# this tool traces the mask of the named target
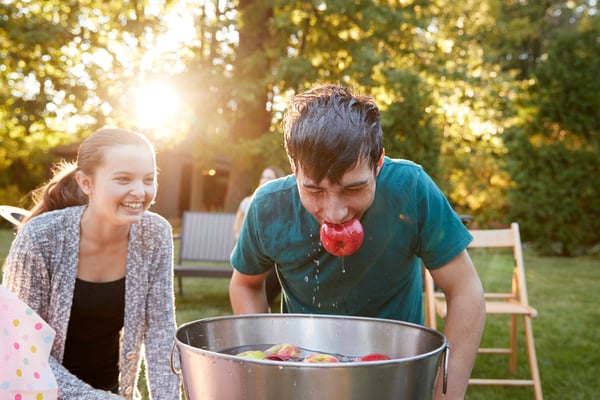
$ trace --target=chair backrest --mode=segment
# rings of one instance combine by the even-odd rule
[[[230,256],[235,244],[234,235],[234,229],[235,213],[221,213],[190,211],[183,212],[181,235],[181,244],[179,256],[179,262],[186,261],[205,261],[228,262]]]
[[[4,205],[0,205],[0,215],[5,219],[10,222],[17,227],[22,224],[22,219],[30,215],[30,211],[28,210],[13,206]]]
[[[469,230],[473,236],[473,240],[469,246],[470,249],[481,248],[511,248],[514,260],[512,290],[512,294],[518,298],[521,303],[528,304],[527,289],[526,290],[524,263],[523,258],[519,227],[518,223],[512,222],[509,228],[499,229]]]

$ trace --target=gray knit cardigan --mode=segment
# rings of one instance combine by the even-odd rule
[[[60,400],[91,399],[138,398],[137,383],[142,356],[145,357],[147,384],[152,399],[176,400],[180,398],[180,378],[171,371],[170,356],[176,328],[173,285],[173,243],[171,227],[165,219],[154,213],[146,212],[140,223],[131,225],[126,270],[126,286],[124,320],[124,328],[121,336],[119,396],[93,388],[76,377],[61,365],[72,303],[79,256],[80,224],[85,206],[77,206],[41,214],[24,225],[16,236],[6,260],[3,278],[3,284],[25,302],[53,327],[56,332],[50,358],[50,364],[57,379]]]

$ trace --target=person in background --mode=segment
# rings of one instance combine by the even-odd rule
[[[463,399],[482,335],[485,318],[485,306],[482,285],[466,249],[472,237],[439,189],[421,166],[407,160],[391,159],[384,155],[380,112],[372,98],[355,94],[349,89],[333,85],[320,85],[292,99],[283,122],[285,146],[293,174],[259,188],[254,195],[231,258],[234,270],[230,284],[230,300],[235,314],[262,313],[269,311],[262,284],[270,270],[276,266],[282,289],[282,311],[292,313],[330,314],[385,318],[423,324],[422,281],[421,266],[423,262],[446,297],[448,309],[444,332],[450,344],[448,391],[443,398],[441,378],[435,389],[435,399]],[[355,224],[358,220],[364,232],[363,242],[353,254],[338,257],[325,250],[320,234],[321,225]]]
[[[272,268],[265,281],[265,288],[268,304],[272,304],[280,293],[281,289],[276,273],[275,268]],[[234,239],[237,241],[242,224],[252,198],[252,195],[244,198],[238,208],[234,224]],[[281,177],[285,176],[285,173],[278,167],[271,166],[264,169],[261,174],[258,187],[260,187],[266,183]]]
[[[155,198],[157,183],[157,172],[154,147],[145,136],[128,130],[106,128],[95,132],[81,143],[75,163],[60,163],[49,183],[37,191],[39,195],[30,215],[19,229],[6,258],[2,283],[35,311],[56,331],[49,362],[57,380],[59,400],[83,399],[138,398],[137,385],[142,356],[145,360],[148,390],[152,399],[180,399],[180,379],[170,368],[170,354],[176,327],[172,277],[173,271],[173,243],[171,226],[164,218],[148,210]]]

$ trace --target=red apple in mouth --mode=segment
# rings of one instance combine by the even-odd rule
[[[358,219],[355,218],[342,224],[334,224],[325,222],[321,225],[320,232],[320,237],[323,247],[330,253],[335,256],[347,256],[356,252],[360,247],[363,241],[364,235],[363,227]]]
[[[285,343],[277,344],[272,346],[265,351],[267,358],[272,357],[271,359],[278,360],[276,359],[288,360],[297,358],[299,356],[300,352],[299,348],[291,344]]]
[[[375,353],[371,353],[373,354],[368,354],[356,359],[356,361],[361,362],[380,361],[387,360],[391,360],[391,357],[388,356],[383,354]]]
[[[335,356],[328,354],[315,353],[313,354],[307,355],[303,360],[303,362],[308,363],[339,363],[340,361]]]

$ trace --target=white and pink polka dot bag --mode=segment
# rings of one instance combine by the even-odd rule
[[[48,362],[49,355],[54,338],[55,332],[43,319],[5,287],[0,286],[0,400],[57,400],[57,382]]]

